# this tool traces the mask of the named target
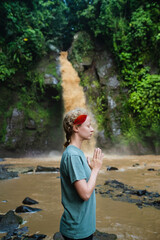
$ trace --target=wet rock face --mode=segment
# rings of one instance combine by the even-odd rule
[[[13,149],[17,147],[17,143],[21,140],[21,137],[23,133],[24,125],[24,115],[22,111],[20,111],[16,108],[14,108],[12,114],[11,118],[9,119],[8,120],[7,131],[5,139],[5,143],[6,147]]]
[[[12,157],[18,156],[38,155],[50,152],[52,150],[61,150],[63,147],[63,132],[62,127],[63,109],[61,99],[61,88],[60,83],[61,77],[60,75],[59,52],[52,44],[48,44],[51,48],[51,52],[39,60],[34,67],[33,71],[35,74],[37,83],[43,82],[43,95],[40,89],[42,87],[37,87],[37,93],[33,87],[28,86],[24,87],[23,97],[21,97],[23,91],[18,88],[16,93],[11,91],[8,94],[8,89],[4,86],[4,91],[6,91],[6,95],[1,96],[2,100],[6,105],[7,117],[0,119],[0,125],[3,130],[0,137],[0,152],[3,153],[3,157],[11,156]],[[14,77],[20,81],[25,80],[26,76],[19,73]],[[7,93],[10,100],[6,101]],[[34,96],[32,100],[30,99]]]
[[[157,208],[155,209],[160,209],[160,194],[156,192],[149,192],[145,189],[135,189],[131,186],[129,186],[123,183],[116,180],[109,180],[105,182],[103,186],[99,186],[96,188],[96,192],[102,195],[113,199],[114,200],[127,202],[136,204],[139,208],[150,206]]]
[[[77,33],[74,39],[68,55],[70,60],[75,68],[78,72],[84,85],[86,96],[91,107],[97,114],[96,110],[100,107],[97,99],[103,99],[103,102],[99,103],[104,106],[102,106],[104,112],[107,119],[107,134],[117,136],[121,134],[120,125],[120,115],[118,105],[121,103],[117,102],[117,97],[120,93],[120,82],[117,76],[117,72],[116,67],[112,53],[101,44],[92,40],[88,33]],[[101,147],[106,147],[107,145],[103,138],[102,134],[99,135],[97,140]],[[80,45],[81,41],[86,43],[86,39],[88,39],[89,45],[93,47],[88,49]],[[89,60],[86,64],[86,56],[87,56]],[[75,46],[80,46],[81,51]],[[79,45],[75,43],[79,41]],[[103,129],[103,126],[100,127]],[[76,59],[80,59],[79,61]]]

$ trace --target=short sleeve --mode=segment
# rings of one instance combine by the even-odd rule
[[[86,179],[86,175],[84,169],[82,159],[79,157],[81,156],[73,155],[68,158],[68,171],[71,182],[72,183],[73,183],[78,180]]]

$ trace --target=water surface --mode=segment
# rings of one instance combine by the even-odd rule
[[[16,207],[20,206],[25,197],[29,197],[36,200],[40,203],[34,206],[43,210],[36,213],[25,213],[21,214],[24,220],[24,226],[29,226],[29,234],[37,233],[46,234],[48,239],[52,239],[54,233],[59,231],[59,225],[60,219],[63,209],[61,204],[60,187],[60,182],[59,173],[34,173],[28,174],[20,174],[18,178],[0,181],[0,214],[5,214],[7,211],[16,209]],[[97,194],[97,229],[109,233],[113,233],[117,235],[120,240],[137,240],[160,240],[160,210],[153,207],[145,207],[141,209],[134,204],[125,202],[115,201],[109,198]],[[160,156],[156,156],[152,155],[148,156],[112,156],[106,155],[104,159],[103,166],[98,177],[97,184],[104,184],[105,181],[115,179],[131,186],[137,189],[146,189],[149,191],[160,192],[160,186],[159,182],[160,178]],[[43,158],[6,159],[6,161],[0,164],[13,164],[9,167],[16,168],[22,168],[30,166],[35,167],[38,165],[59,167],[60,161],[60,156],[57,157]],[[119,171],[106,171],[107,166],[111,166],[118,167]],[[157,171],[148,171],[149,168],[153,168]],[[138,163],[138,166],[134,167],[132,166]]]

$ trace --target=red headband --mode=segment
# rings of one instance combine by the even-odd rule
[[[77,125],[79,125],[83,123],[83,121],[84,123],[87,117],[87,115],[79,115],[74,121],[73,123]]]

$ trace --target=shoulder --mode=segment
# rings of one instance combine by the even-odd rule
[[[68,157],[74,156],[78,156],[82,157],[84,155],[82,151],[78,148],[72,145],[69,145],[65,150],[63,154],[63,157],[69,156]]]

